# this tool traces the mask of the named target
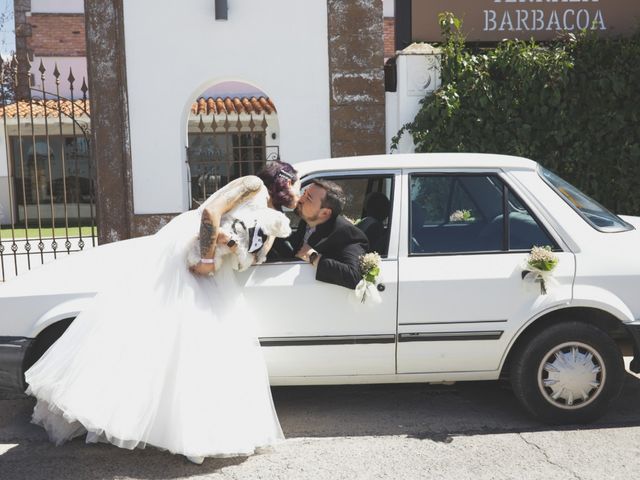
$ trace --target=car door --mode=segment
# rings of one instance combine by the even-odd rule
[[[399,257],[398,360],[397,373],[460,372],[496,371],[510,341],[521,326],[536,313],[570,299],[574,272],[574,258],[558,237],[520,198],[510,186],[505,175],[498,170],[478,171],[407,171],[403,179],[406,188]],[[560,260],[553,274],[559,285],[543,296],[538,285],[526,285],[522,279],[523,265],[533,245],[550,245]]]
[[[389,252],[382,258],[380,278],[384,286],[381,304],[358,303],[353,290],[317,281],[315,277],[315,268],[305,262],[297,260],[286,262],[267,263],[250,269],[239,276],[249,300],[260,314],[257,319],[257,327],[272,381],[286,377],[389,374],[395,373],[396,312],[397,306],[397,251],[398,247],[400,198],[399,192],[401,175],[399,171],[374,171],[347,175],[336,172],[308,176],[303,179],[303,185],[312,178],[319,177],[334,181],[342,186],[348,198],[344,214],[356,221],[362,216],[365,199],[372,191],[389,198],[388,213],[383,221],[387,239],[385,247]]]

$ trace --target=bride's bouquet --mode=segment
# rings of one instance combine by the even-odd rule
[[[540,282],[540,294],[546,294],[549,289],[557,284],[556,279],[552,276],[553,272],[559,261],[558,257],[553,253],[550,246],[544,246],[542,247],[534,246],[529,255],[523,268],[526,273],[523,277],[523,280],[528,283],[533,283]]]
[[[355,296],[362,304],[368,299],[374,303],[380,303],[381,299],[377,289],[377,280],[380,273],[380,268],[381,256],[376,252],[372,252],[361,256],[359,260],[362,279],[355,288]]]

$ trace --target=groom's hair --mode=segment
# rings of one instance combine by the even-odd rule
[[[332,218],[334,218],[341,214],[346,201],[346,197],[341,187],[332,181],[320,179],[315,179],[311,182],[325,190],[326,194],[321,203],[322,208],[329,208],[332,212]]]

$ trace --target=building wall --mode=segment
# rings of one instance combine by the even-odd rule
[[[384,17],[384,58],[392,58],[395,54],[395,19]]]
[[[30,94],[26,79],[27,58],[31,64],[29,71],[36,89],[30,93],[37,97],[42,96],[42,75],[39,70],[41,60],[45,69],[45,91],[56,93],[55,79],[52,74],[56,65],[61,74],[59,88],[60,95],[68,97],[72,94],[68,80],[71,69],[76,80],[74,84],[74,99],[82,96],[80,90],[83,79],[87,79],[84,3],[82,0],[15,0],[16,53],[18,58],[19,78],[18,95],[22,98],[28,98]]]
[[[86,55],[85,42],[85,25],[84,14],[34,13],[33,11],[28,21],[31,26],[31,36],[28,42],[28,47],[35,56],[59,56],[66,57]]]
[[[31,12],[36,13],[84,13],[84,0],[30,0],[31,4]]]
[[[283,160],[291,162],[331,156],[330,124],[329,65],[327,34],[327,0],[286,0],[229,2],[228,21],[216,21],[214,17],[214,2],[210,0],[192,0],[186,3],[168,2],[159,10],[155,0],[124,0],[124,20],[126,56],[126,68],[130,124],[134,214],[156,214],[181,212],[189,207],[188,188],[186,170],[187,121],[191,104],[204,90],[218,82],[236,80],[252,84],[266,93],[277,107],[280,132],[280,153]],[[153,12],[153,21],[149,21],[149,12]]]
[[[11,204],[10,200],[10,196],[8,171],[7,150],[4,128],[0,133],[0,225],[6,224],[10,223],[11,218],[9,209]]]
[[[394,17],[395,13],[395,0],[383,0],[383,16],[386,18],[390,17]]]

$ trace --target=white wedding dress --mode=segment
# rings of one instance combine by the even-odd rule
[[[178,454],[195,457],[251,455],[258,448],[275,445],[283,436],[272,401],[267,371],[253,323],[260,320],[258,307],[248,305],[230,267],[224,266],[212,277],[197,277],[188,271],[185,257],[199,228],[201,213],[200,209],[181,214],[155,234],[142,241],[143,247],[120,259],[122,271],[117,282],[97,294],[91,306],[79,315],[60,339],[26,372],[27,392],[37,398],[32,421],[45,428],[51,440],[58,444],[85,433],[87,442],[105,441],[127,449],[151,445]],[[229,213],[236,218],[250,218],[253,210],[266,207],[268,195],[263,186],[258,194]]]

